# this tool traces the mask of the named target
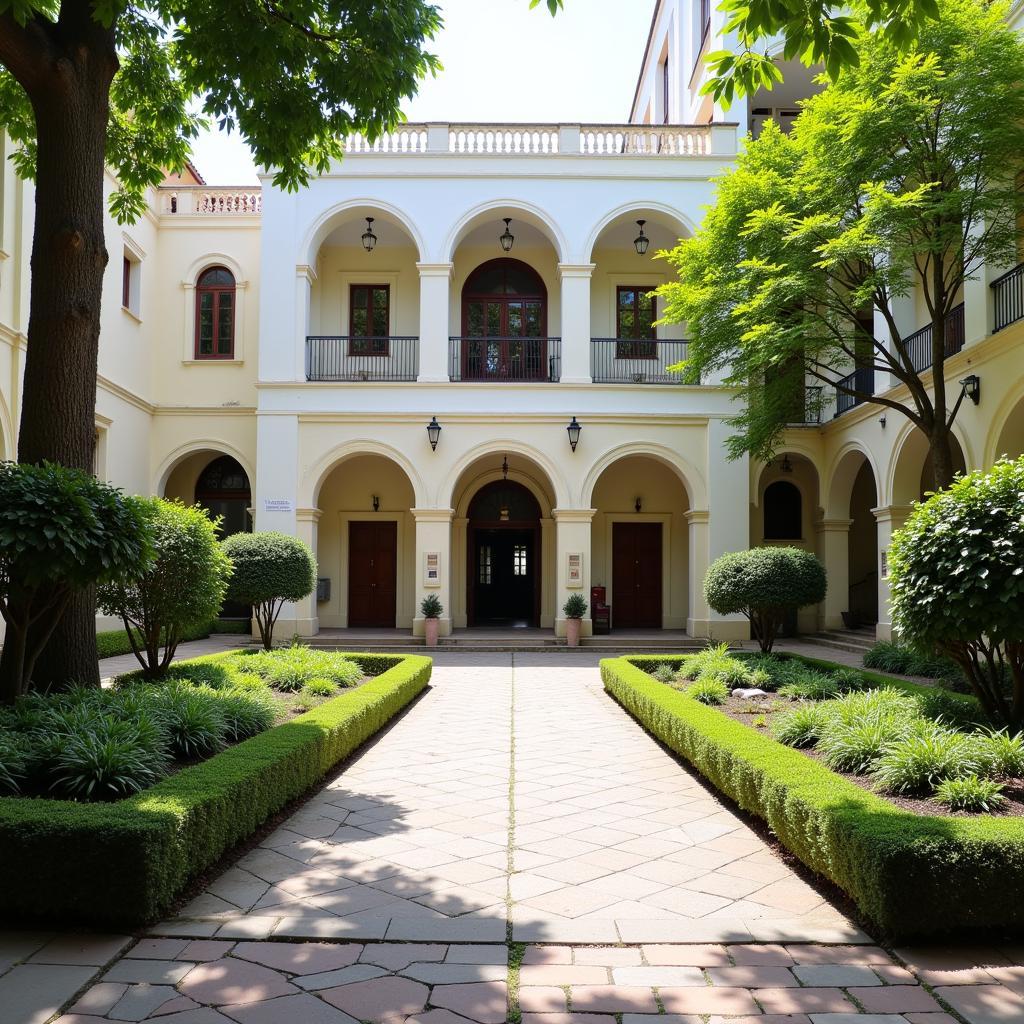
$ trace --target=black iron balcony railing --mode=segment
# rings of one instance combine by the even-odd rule
[[[591,375],[594,383],[670,384],[681,384],[680,374],[669,372],[667,368],[684,360],[687,353],[687,342],[683,340],[647,340],[604,338],[591,338]]]
[[[838,383],[868,394],[874,394],[874,370],[870,368],[858,368],[852,373],[841,379]],[[833,416],[838,416],[860,404],[865,400],[860,397],[841,391],[837,386],[836,393],[836,410]]]
[[[1024,317],[1024,263],[1021,263],[992,282],[994,314],[993,332],[997,332]]]
[[[903,340],[914,370],[919,372],[929,368],[933,363],[932,340],[932,325],[930,324]],[[947,314],[945,321],[944,353],[947,358],[963,349],[965,337],[964,304],[960,303]]]
[[[470,337],[454,336],[449,338],[449,377],[452,382],[482,381],[505,382],[556,382],[560,379],[561,361],[561,339],[556,337],[542,338],[512,337]]]
[[[803,419],[797,422],[804,425],[815,425],[821,423],[821,406],[822,386],[818,385],[811,386],[804,386]]]
[[[306,338],[306,381],[346,382],[355,381],[415,381],[418,375],[419,353],[419,338],[411,336],[367,337],[335,336],[311,336]]]

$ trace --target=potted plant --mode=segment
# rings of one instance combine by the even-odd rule
[[[566,635],[568,647],[577,647],[579,643],[581,621],[588,609],[588,605],[582,594],[574,593],[568,598],[563,607],[563,612],[566,617]]]
[[[432,593],[425,596],[421,603],[421,613],[425,620],[425,639],[427,647],[436,647],[438,642],[439,619],[443,612],[443,606],[437,594]]]

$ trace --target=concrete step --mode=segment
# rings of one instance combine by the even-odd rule
[[[810,635],[806,639],[821,646],[856,654],[864,654],[873,647],[876,641],[874,635],[865,630],[830,630]]]

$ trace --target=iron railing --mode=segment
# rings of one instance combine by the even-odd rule
[[[481,381],[508,382],[556,382],[560,379],[561,361],[561,339],[557,337],[540,338],[516,337],[472,337],[454,336],[449,338],[449,377],[452,382]]]
[[[991,283],[994,303],[994,319],[993,332],[997,332],[1024,317],[1024,263],[1021,263]]]
[[[668,367],[685,360],[687,352],[687,342],[683,340],[649,340],[601,338],[591,338],[591,375],[594,383],[681,384],[680,374],[668,371]]]
[[[816,425],[821,423],[822,386],[818,385],[812,386],[805,385],[803,391],[803,420],[794,421],[794,425]]]
[[[913,369],[919,372],[931,367],[933,361],[932,342],[932,325],[930,324],[904,339],[903,343],[906,349]],[[965,337],[964,304],[960,303],[949,312],[945,319],[944,353],[947,358],[963,349]]]
[[[854,388],[859,391],[870,394],[874,394],[874,368],[859,368],[840,380],[838,384]],[[838,416],[860,404],[865,400],[861,397],[849,394],[836,387],[836,410],[833,417]]]
[[[306,381],[346,382],[381,381],[415,381],[418,375],[419,355],[419,338],[410,336],[368,337],[334,336],[309,336],[306,340]]]

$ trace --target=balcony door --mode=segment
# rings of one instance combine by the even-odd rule
[[[462,378],[469,380],[542,380],[548,377],[546,336],[547,324],[547,300],[546,289],[539,275],[525,263],[511,258],[501,258],[486,262],[474,270],[467,280],[462,292]]]

